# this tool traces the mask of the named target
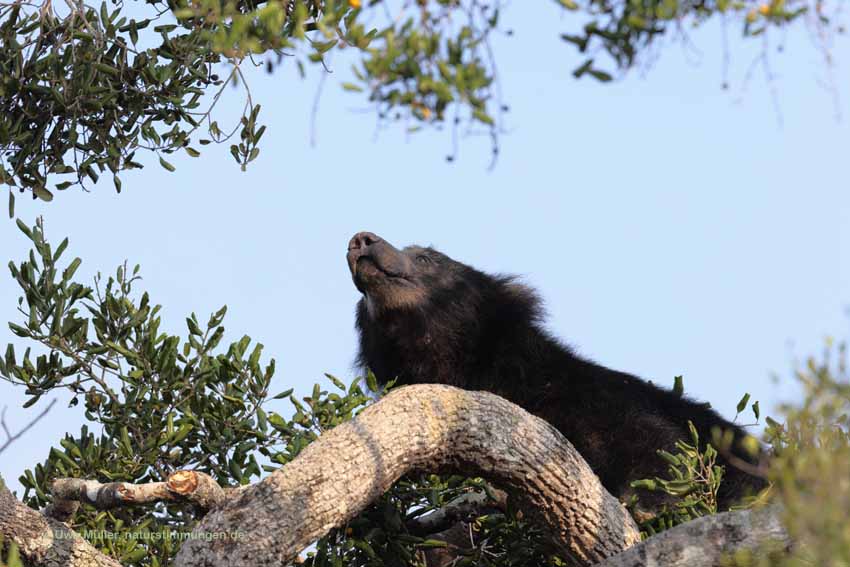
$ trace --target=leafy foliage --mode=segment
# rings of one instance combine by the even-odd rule
[[[663,493],[673,497],[672,504],[665,506],[660,513],[647,514],[641,510],[638,494],[634,495],[626,503],[640,527],[642,536],[646,538],[678,525],[706,515],[719,512],[717,495],[725,473],[725,466],[717,465],[718,448],[727,452],[733,443],[733,431],[714,428],[711,441],[701,440],[694,425],[688,421],[690,440],[680,440],[675,445],[675,452],[660,450],[656,453],[668,463],[668,474],[666,478],[652,478],[633,481],[630,487]],[[759,401],[750,403],[750,393],[745,393],[736,406],[735,422],[749,405],[757,422],[744,427],[757,425],[760,417]],[[753,436],[746,436],[741,441],[744,449],[755,457],[759,451],[759,441]],[[673,391],[678,396],[684,396],[683,376],[675,376]],[[762,495],[753,495],[743,499],[735,508],[750,506],[760,499]]]
[[[843,343],[838,345],[828,344],[820,360],[812,357],[794,374],[804,393],[801,403],[784,406],[785,424],[769,419],[766,435],[774,448],[775,455],[769,471],[777,497],[784,506],[783,521],[795,544],[790,553],[779,553],[768,548],[756,554],[742,553],[729,559],[729,563],[743,567],[797,567],[805,565],[850,565],[850,532],[847,521],[850,504],[850,376],[847,369],[847,346]]]
[[[135,299],[133,287],[139,280],[139,269],[122,266],[106,282],[98,275],[93,288],[76,282],[74,276],[81,262],[77,257],[64,266],[60,262],[68,243],[67,238],[54,250],[44,238],[41,222],[30,228],[19,222],[20,228],[35,245],[27,260],[9,267],[24,293],[18,302],[23,324],[10,323],[13,333],[46,351],[36,357],[28,347],[21,358],[10,344],[0,365],[0,374],[9,381],[26,387],[30,406],[49,390],[68,389],[72,407],[82,401],[86,418],[102,431],[97,436],[85,425],[78,436],[68,434],[50,452],[48,460],[21,476],[26,502],[39,509],[49,502],[48,487],[52,478],[68,476],[112,481],[145,482],[164,480],[171,472],[185,467],[207,472],[224,486],[243,484],[290,461],[325,429],[348,419],[371,398],[356,382],[349,387],[330,377],[341,393],[329,393],[316,386],[311,396],[299,401],[288,390],[271,396],[269,390],[275,367],[273,359],[263,366],[260,361],[263,347],[246,336],[219,351],[226,308],[220,309],[203,325],[194,314],[186,319],[187,333],[185,340],[161,331],[160,307],[152,304],[146,293]],[[77,515],[73,527],[92,536],[98,546],[127,564],[158,565],[175,551],[174,533],[190,529],[196,516],[186,506],[170,504],[150,510],[128,509],[99,512],[89,510]],[[296,411],[290,420],[264,407],[272,400],[288,397]],[[117,540],[105,534],[122,535]]]
[[[658,453],[668,464],[669,478],[642,479],[631,483],[631,487],[661,492],[676,497],[675,503],[653,517],[640,522],[642,537],[649,537],[672,527],[702,516],[717,513],[717,493],[723,478],[724,467],[716,464],[717,450],[710,444],[703,444],[706,449],[701,449],[699,436],[693,424],[689,422],[690,443],[683,440],[677,441],[675,454],[660,449]]]
[[[264,126],[257,123],[260,106],[251,97],[241,67],[261,56],[270,72],[289,54],[303,75],[306,63],[326,65],[333,52],[350,47],[361,57],[344,89],[366,92],[382,121],[403,121],[413,131],[424,125],[481,128],[490,133],[495,154],[501,113],[508,110],[499,95],[496,64],[491,47],[492,34],[502,32],[503,0],[373,0],[365,4],[358,0],[148,0],[144,3],[68,1],[62,8],[51,0],[35,3],[0,0],[0,182],[49,201],[53,190],[94,182],[107,172],[120,192],[120,172],[142,166],[139,150],[156,153],[163,168],[175,169],[167,155],[181,151],[197,158],[200,145],[229,142],[238,131],[239,139],[230,144],[231,155],[243,168],[257,157]],[[825,28],[835,25],[824,2],[817,0],[558,0],[560,8],[583,15],[585,22],[578,33],[561,36],[588,57],[573,74],[610,82],[613,70],[626,70],[663,35],[719,17],[740,20],[746,36],[757,36],[812,12],[815,25]],[[212,114],[226,85],[245,85],[245,109],[234,129],[222,129]],[[15,204],[10,188],[10,209]]]

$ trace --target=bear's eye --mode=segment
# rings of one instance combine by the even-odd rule
[[[416,261],[421,264],[430,264],[432,263],[432,259],[430,257],[423,255],[419,255],[416,257]]]

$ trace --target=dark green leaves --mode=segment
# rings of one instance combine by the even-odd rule
[[[704,515],[717,513],[717,493],[723,477],[724,469],[716,464],[717,452],[712,445],[706,445],[704,450],[700,448],[699,436],[693,424],[689,421],[690,442],[678,441],[674,454],[660,449],[657,454],[668,463],[668,478],[643,479],[631,482],[631,487],[645,490],[662,492],[677,497],[674,503],[652,518],[640,523],[642,534],[648,536]],[[629,505],[639,507],[640,493]]]
[[[128,46],[138,41],[138,34],[150,20],[126,22],[121,6],[111,11],[102,3],[97,7],[83,5],[66,15],[60,13],[44,18],[37,8],[16,8],[14,18],[9,9],[0,10],[0,68],[10,70],[0,78],[0,156],[5,167],[2,182],[32,191],[33,196],[49,202],[52,198],[51,183],[59,190],[98,179],[108,169],[120,192],[119,172],[141,166],[134,158],[138,148],[168,153],[184,146],[198,122],[192,117],[206,88],[222,84],[207,71],[221,57],[209,50],[198,29],[180,30],[175,26],[160,27],[158,43],[149,40],[150,48],[138,51]],[[155,0],[151,6],[152,11],[167,11],[168,7]]]
[[[136,293],[140,267],[120,266],[111,278],[96,276],[94,288],[76,282],[80,258],[59,265],[69,245],[66,238],[52,251],[39,220],[33,228],[19,221],[20,231],[30,240],[34,248],[25,261],[10,264],[10,273],[21,288],[22,321],[10,323],[10,329],[28,344],[22,356],[9,344],[0,363],[0,375],[26,388],[27,408],[52,391],[69,392],[71,406],[83,406],[85,417],[103,433],[97,437],[84,428],[78,436],[67,435],[51,450],[47,461],[21,476],[27,502],[39,508],[47,504],[50,480],[62,476],[133,482],[162,481],[172,471],[187,467],[211,474],[224,487],[256,481],[262,473],[288,463],[324,431],[350,419],[374,398],[355,381],[350,385],[331,377],[332,392],[316,384],[310,396],[297,399],[290,388],[271,399],[270,389],[275,376],[275,360],[263,361],[263,346],[246,335],[224,349],[218,346],[223,337],[226,306],[211,314],[204,328],[195,313],[186,318],[188,334],[183,338],[160,331],[159,306],[153,305],[147,293]],[[76,515],[74,528],[136,533],[142,527],[161,532],[189,529],[196,519],[184,505],[170,504],[165,508],[124,509],[117,515],[82,510]],[[95,545],[134,566],[147,567],[151,556],[167,561],[175,550],[166,537],[96,541]],[[274,400],[288,398],[292,408],[280,408]]]
[[[36,4],[11,3],[0,11],[0,183],[30,191],[37,198],[50,201],[52,192],[95,181],[108,170],[119,192],[122,171],[142,167],[136,156],[139,150],[165,155],[184,149],[193,158],[200,153],[189,144],[202,126],[209,132],[203,143],[228,141],[231,136],[220,131],[212,114],[224,86],[244,80],[240,66],[251,56],[263,60],[271,73],[285,53],[293,55],[302,75],[307,62],[326,66],[329,54],[344,47],[360,50],[362,59],[342,88],[367,93],[381,121],[402,121],[413,131],[424,125],[484,127],[495,141],[503,105],[495,85],[496,64],[490,44],[494,33],[501,31],[499,2],[461,0],[426,2],[417,10],[394,9],[385,2],[259,2],[207,0],[171,3],[152,0],[140,8],[148,11],[144,19],[129,18],[124,5],[78,3],[70,13],[52,11],[49,18]],[[679,0],[589,0],[585,2],[558,0],[557,6],[583,15],[579,32],[560,36],[583,53],[603,53],[607,64],[620,71],[628,70],[658,38],[682,26],[698,25],[718,15],[739,18],[746,36],[757,36],[798,19],[811,3],[770,2],[756,7],[746,2],[695,2]],[[231,145],[233,158],[243,167],[258,157],[262,127],[256,124],[256,106],[246,91],[246,110],[237,124],[241,140]],[[603,83],[613,80],[612,70],[601,69],[595,56],[574,71],[576,77],[588,75]],[[833,24],[818,3],[818,24],[827,30]],[[372,22],[384,21],[385,10],[391,11],[386,28],[371,28]],[[221,64],[231,65],[224,81],[216,74]],[[162,157],[161,165],[171,172],[173,166]],[[157,21],[172,15],[178,23]],[[10,194],[10,217],[15,198]]]

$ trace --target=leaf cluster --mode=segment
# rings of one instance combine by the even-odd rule
[[[49,482],[57,476],[144,483],[163,480],[177,469],[195,469],[211,475],[224,487],[248,483],[290,461],[323,431],[351,417],[372,398],[356,381],[350,387],[328,375],[337,392],[327,392],[317,385],[310,396],[297,400],[291,389],[274,395],[270,391],[276,362],[261,362],[263,346],[246,335],[223,349],[225,306],[203,322],[194,314],[187,318],[184,338],[163,331],[159,306],[152,303],[147,293],[137,296],[134,289],[140,278],[138,266],[129,271],[125,263],[107,280],[97,275],[93,288],[75,281],[80,258],[62,264],[67,238],[55,249],[45,240],[41,221],[32,227],[18,225],[34,246],[26,260],[8,267],[23,292],[18,303],[22,321],[10,324],[11,331],[31,345],[22,354],[9,344],[0,363],[0,377],[26,389],[28,407],[48,393],[64,388],[70,395],[70,406],[81,405],[89,422],[97,425],[98,435],[85,425],[78,435],[66,434],[57,447],[51,448],[47,460],[24,473],[20,480],[25,489],[24,501],[38,509],[50,502]],[[85,510],[74,519],[74,527],[100,548],[129,565],[162,565],[180,544],[178,537],[195,523],[196,511],[179,503],[147,509]],[[293,405],[294,415],[288,419],[269,407],[284,397]]]
[[[743,567],[799,567],[805,565],[824,565],[837,566],[850,564],[850,531],[847,520],[850,507],[850,375],[847,371],[847,343],[835,344],[829,341],[822,356],[810,358],[793,374],[803,393],[799,402],[783,406],[784,424],[769,419],[766,435],[775,453],[769,472],[776,496],[784,506],[783,522],[796,546],[788,552],[767,547],[755,553],[741,553],[729,559],[728,564]]]
[[[649,537],[667,529],[705,515],[717,513],[717,494],[723,477],[724,467],[716,464],[717,450],[710,444],[700,444],[699,434],[693,424],[689,420],[688,424],[690,436],[689,442],[684,440],[676,441],[674,453],[663,450],[657,451],[658,455],[668,463],[668,478],[641,479],[631,483],[631,487],[664,493],[676,498],[671,505],[665,506],[663,510],[650,519],[640,522],[639,526],[643,537]],[[637,500],[630,503],[633,507]]]
[[[163,481],[173,470],[194,469],[210,474],[224,487],[252,482],[292,460],[323,432],[351,418],[383,392],[372,372],[348,385],[328,373],[329,390],[315,384],[311,394],[297,399],[292,389],[271,393],[275,361],[262,362],[262,345],[245,336],[223,348],[225,307],[212,314],[206,322],[190,314],[183,337],[163,331],[160,306],[153,304],[147,293],[137,294],[141,270],[122,265],[108,279],[96,275],[93,287],[78,282],[79,257],[66,262],[67,238],[54,248],[45,238],[43,223],[30,227],[19,221],[19,228],[34,246],[25,260],[8,266],[23,293],[18,302],[21,319],[9,327],[28,346],[22,353],[10,344],[0,362],[0,377],[26,390],[30,406],[49,393],[66,390],[72,406],[80,406],[88,422],[77,435],[67,434],[50,450],[47,459],[21,475],[25,503],[40,509],[50,502],[49,483],[58,476],[130,482]],[[434,537],[410,532],[409,523],[440,508],[464,493],[489,490],[482,479],[417,473],[399,481],[383,498],[350,522],[321,540],[305,560],[311,565],[421,565],[424,549],[446,545]],[[100,549],[129,566],[167,566],[185,535],[196,523],[200,513],[187,504],[170,503],[149,507],[97,510],[85,505],[72,520],[72,528]],[[511,509],[470,519],[470,546],[462,552],[458,564],[492,566],[561,565],[547,549],[542,534]],[[287,399],[292,409],[287,416],[272,408]]]
[[[241,141],[231,145],[232,156],[243,168],[258,156],[263,127],[256,123],[259,106],[252,99],[241,67],[261,56],[270,73],[286,58],[292,58],[303,76],[306,63],[328,67],[332,53],[351,47],[360,60],[353,67],[353,80],[342,82],[346,90],[367,92],[380,122],[404,122],[410,132],[427,125],[440,128],[447,123],[454,139],[453,160],[460,126],[469,134],[483,128],[497,153],[500,118],[508,108],[500,98],[496,61],[490,44],[495,33],[512,33],[500,23],[503,0],[373,0],[363,5],[360,0],[157,0],[125,5],[124,0],[96,3],[67,2],[67,10],[48,0],[38,3],[0,0],[0,182],[47,201],[53,199],[53,191],[96,182],[104,174],[111,175],[116,189],[121,191],[121,171],[143,167],[142,152],[153,152],[164,169],[175,169],[167,155],[180,151],[197,158],[200,145],[226,142],[239,130]],[[561,9],[583,15],[579,33],[563,33],[562,38],[588,57],[573,73],[606,82],[635,64],[640,54],[651,50],[659,38],[717,17],[741,20],[745,37],[757,36],[816,10],[816,25],[826,29],[833,24],[822,1],[805,0],[557,0]],[[246,98],[243,114],[231,131],[222,130],[213,112],[227,84],[244,86]]]

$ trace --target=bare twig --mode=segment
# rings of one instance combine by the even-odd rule
[[[56,400],[54,399],[33,419],[22,429],[18,433],[12,434],[9,429],[5,419],[7,408],[5,406],[0,414],[0,425],[2,425],[3,430],[7,437],[6,441],[0,446],[0,454],[30,429],[48,413],[56,402]]]

